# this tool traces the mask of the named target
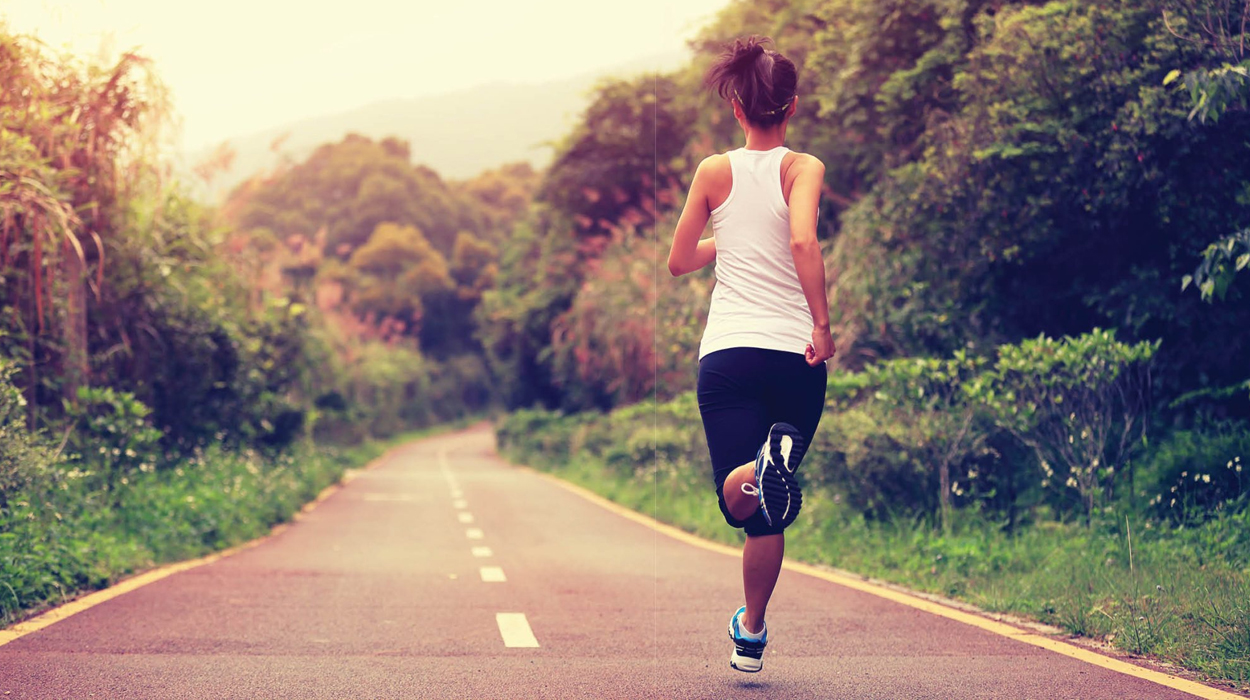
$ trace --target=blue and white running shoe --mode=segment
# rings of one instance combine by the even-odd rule
[[[743,485],[743,491],[751,495],[759,495],[760,507],[769,526],[780,524],[782,528],[788,527],[798,515],[802,504],[802,493],[794,473],[805,454],[807,445],[801,433],[794,426],[780,421],[770,428],[768,437],[758,452],[755,465],[755,493],[748,489],[749,484]]]
[[[753,639],[744,634],[740,621],[745,612],[745,605],[736,611],[729,622],[729,635],[735,646],[730,662],[731,667],[737,670],[750,673],[759,672],[762,668],[762,655],[767,642],[767,627],[766,622],[758,639]]]

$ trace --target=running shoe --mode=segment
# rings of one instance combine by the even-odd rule
[[[787,527],[796,519],[802,504],[802,495],[795,472],[805,453],[806,443],[801,433],[794,426],[780,421],[770,428],[768,437],[757,454],[755,469],[756,486],[760,500],[760,508],[770,527],[779,523],[782,528]]]
[[[730,662],[731,667],[742,672],[754,673],[762,670],[762,655],[767,642],[767,627],[766,622],[759,640],[749,639],[743,634],[740,619],[745,613],[745,606],[739,608],[731,618],[728,629],[729,635],[735,646]]]

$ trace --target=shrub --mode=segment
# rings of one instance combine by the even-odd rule
[[[937,475],[909,449],[909,438],[900,426],[890,422],[880,403],[867,402],[856,407],[828,414],[823,418],[806,460],[810,466],[807,472],[836,492],[841,493],[849,506],[873,520],[886,520],[895,515],[933,512],[937,505]]]
[[[21,393],[11,381],[16,369],[11,363],[0,356],[0,510],[5,509],[11,496],[23,489],[46,474],[48,459],[46,451],[37,438],[27,430],[25,412],[26,402]]]
[[[1175,523],[1195,524],[1226,511],[1242,511],[1250,501],[1250,469],[1243,467],[1243,463],[1250,462],[1250,427],[1244,421],[1225,421],[1187,430],[1175,431],[1157,446],[1138,468],[1141,484],[1139,494],[1147,499],[1146,508],[1155,515]]]
[[[71,449],[71,460],[93,483],[106,492],[113,493],[126,484],[138,473],[155,471],[156,451],[162,433],[152,428],[148,420],[151,410],[131,394],[106,388],[79,387],[77,404],[66,404],[67,416],[71,422],[71,431],[67,444]]]
[[[1116,341],[1114,331],[1096,329],[1090,333],[1056,340],[1043,336],[1014,345],[1002,345],[992,369],[965,385],[969,397],[984,404],[995,422],[1033,450],[1044,473],[1042,488],[1070,489],[1078,495],[1087,521],[1103,496],[1110,496],[1119,473],[1130,465],[1135,448],[1144,437],[1150,381],[1149,364],[1159,343],[1142,342],[1132,346]]]
[[[963,350],[955,352],[953,359],[917,358],[900,359],[870,366],[864,371],[875,390],[874,397],[887,413],[888,420],[899,427],[907,437],[912,452],[916,454],[922,467],[926,466],[937,474],[937,500],[940,505],[942,526],[947,527],[954,495],[963,495],[959,485],[951,480],[951,469],[982,453],[989,434],[985,425],[984,406],[966,391],[967,383],[981,372],[986,363],[986,359],[968,355]]]

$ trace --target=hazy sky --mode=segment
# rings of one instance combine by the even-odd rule
[[[172,90],[175,109],[183,117],[183,147],[192,149],[305,117],[335,112],[382,99],[445,92],[495,81],[540,82],[572,76],[678,49],[729,0],[632,0],[604,3],[593,0],[447,0],[443,2],[383,0],[293,1],[285,0],[218,0],[208,3],[179,0],[9,0],[0,3],[0,17],[7,19],[11,31],[38,35],[46,44],[94,54],[109,35],[113,51],[135,48],[155,60],[159,75]]]

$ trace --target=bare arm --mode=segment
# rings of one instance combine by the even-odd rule
[[[700,269],[714,261],[716,253],[714,238],[700,239],[710,215],[707,196],[707,175],[706,168],[711,158],[704,160],[696,171],[681,215],[676,228],[668,259],[668,266],[672,276],[680,276]]]
[[[812,343],[805,349],[808,363],[814,366],[832,357],[836,350],[831,336],[824,264],[816,232],[818,207],[825,169],[818,159],[809,156],[794,165],[800,168],[791,189],[789,201],[791,236],[791,249],[798,277],[813,319]]]

